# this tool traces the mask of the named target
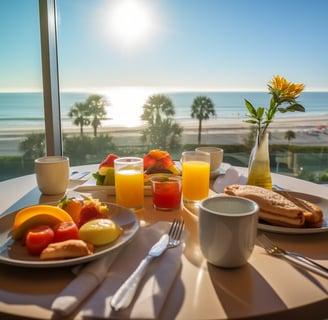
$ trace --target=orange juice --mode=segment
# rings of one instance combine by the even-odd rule
[[[143,207],[144,201],[144,178],[143,174],[138,170],[134,170],[123,170],[115,173],[116,200],[116,203],[122,206],[129,208],[135,208],[135,209]]]
[[[183,199],[186,201],[199,201],[203,199],[208,197],[209,192],[210,170],[210,163],[203,161],[192,160],[188,161],[182,162],[182,187]]]

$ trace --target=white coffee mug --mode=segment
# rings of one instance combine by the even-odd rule
[[[69,182],[69,158],[62,156],[45,156],[47,157],[42,157],[35,160],[35,170],[37,183],[40,190],[42,194],[49,195],[55,195],[60,194],[65,192],[68,186]]]
[[[258,213],[259,209],[258,205],[254,201],[244,198],[232,196],[215,196],[204,200],[200,203],[199,220],[199,238],[201,250],[207,261],[216,266],[230,268],[239,267],[246,264],[253,251],[257,235]]]
[[[221,166],[223,160],[224,150],[221,148],[208,146],[208,147],[203,146],[205,147],[197,147],[195,150],[197,151],[206,152],[210,154],[210,171],[212,172],[216,170]]]

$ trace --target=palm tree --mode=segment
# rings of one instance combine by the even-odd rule
[[[202,122],[203,120],[207,120],[209,119],[211,115],[216,116],[215,107],[211,99],[205,96],[199,96],[195,98],[191,107],[191,116],[192,118],[196,118],[199,120],[198,135],[198,144],[201,144],[201,140]]]
[[[288,143],[289,145],[291,140],[296,138],[295,133],[294,131],[290,130],[289,130],[285,132],[285,134],[284,138],[288,140]]]
[[[93,129],[94,136],[97,136],[97,129],[101,124],[101,120],[105,119],[106,113],[105,106],[109,104],[108,103],[104,98],[103,96],[97,95],[92,95],[87,98],[86,103],[86,104],[88,108],[88,115],[92,117],[91,121],[91,125]]]
[[[19,143],[19,150],[25,153],[23,156],[26,159],[35,159],[41,157],[45,155],[45,134],[43,133],[32,133],[27,135],[26,139]]]
[[[73,123],[74,125],[79,126],[80,126],[80,134],[83,135],[83,126],[87,126],[91,123],[90,122],[88,111],[88,106],[86,103],[80,102],[76,102],[71,108],[68,114],[68,115],[70,118],[74,118]]]
[[[170,98],[164,95],[160,94],[156,94],[149,97],[143,107],[143,113],[141,117],[142,120],[145,120],[149,122],[149,124],[156,125],[156,124],[160,124],[162,120],[162,117],[167,117],[174,116],[175,114],[175,109],[173,104]]]
[[[173,121],[173,117],[175,114],[175,109],[173,104],[170,98],[164,95],[160,94],[156,94],[149,97],[143,106],[143,114],[141,115],[141,119],[148,122],[148,127],[143,130],[142,139],[143,142],[148,142],[152,148],[157,148],[164,149],[175,147],[179,145],[179,141],[183,128]]]

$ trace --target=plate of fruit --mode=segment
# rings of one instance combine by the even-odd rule
[[[139,228],[139,223],[137,218],[131,210],[112,203],[101,202],[97,199],[87,198],[81,201],[74,198],[69,199],[65,197],[58,203],[41,204],[32,206],[7,214],[0,218],[0,263],[18,266],[41,268],[69,266],[87,262],[101,257],[120,247],[133,239]]]
[[[181,170],[173,160],[168,152],[160,149],[155,149],[150,151],[143,157],[144,163],[144,171],[145,195],[151,195],[150,182],[150,178],[155,175],[181,175]],[[98,189],[104,189],[111,195],[115,195],[115,177],[114,160],[120,157],[115,154],[110,154],[98,165],[98,171],[92,174],[92,178],[82,185],[76,188],[75,191],[80,192],[89,192]]]

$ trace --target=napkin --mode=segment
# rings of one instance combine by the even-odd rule
[[[225,174],[224,175],[220,175],[215,181],[213,185],[213,188],[215,192],[219,193],[223,193],[226,186],[233,184],[245,184],[246,182],[246,177],[239,173],[234,167],[231,167],[227,169]]]
[[[136,236],[130,244],[123,249],[118,257],[110,268],[105,279],[97,291],[81,309],[79,316],[83,318],[112,318],[123,319],[132,318],[153,319],[158,317],[165,302],[166,297],[181,268],[181,256],[184,248],[183,243],[179,246],[175,248],[167,250],[163,255],[153,260],[148,266],[145,274],[140,284],[135,297],[130,306],[126,309],[115,311],[111,309],[110,304],[111,298],[120,286],[130,275],[136,268],[140,262],[147,254],[152,245],[158,241],[161,235],[169,230],[169,224],[166,222],[160,222],[147,227],[141,228]],[[186,237],[185,231],[182,238]]]
[[[62,316],[66,316],[73,312],[84,299],[102,282],[106,275],[110,266],[114,261],[118,255],[121,249],[119,248],[106,256],[105,256],[87,264],[86,266],[81,269],[75,279],[71,281],[69,285],[63,289],[53,302],[51,308],[56,313]],[[72,271],[75,272],[76,268]]]
[[[153,225],[141,228],[135,237],[127,246],[119,248],[111,253],[88,264],[79,271],[75,279],[70,282],[68,286],[63,289],[54,300],[51,307],[55,314],[61,316],[67,316],[73,312],[80,304],[89,298],[87,302],[82,308],[80,312],[80,317],[103,317],[108,318],[108,316],[119,318],[157,318],[163,305],[167,294],[181,266],[181,256],[183,249],[183,244],[173,249],[169,249],[160,257],[151,262],[147,268],[146,273],[140,285],[140,289],[130,307],[127,309],[116,312],[112,311],[110,307],[110,301],[111,297],[125,280],[132,273],[139,263],[147,254],[151,246],[158,241],[161,235],[169,230],[169,224],[166,222],[160,222]],[[182,238],[186,237],[185,231]],[[97,287],[97,291],[93,293]]]

